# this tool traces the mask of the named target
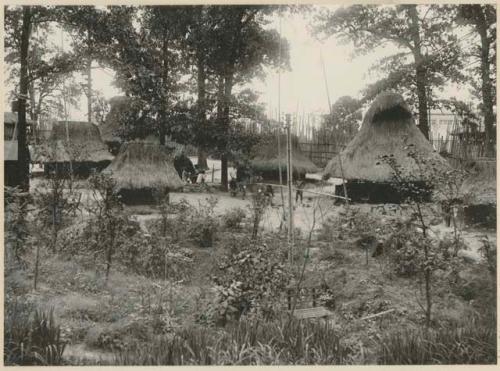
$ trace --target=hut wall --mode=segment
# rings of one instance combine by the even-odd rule
[[[469,227],[476,227],[492,229],[496,229],[496,205],[492,204],[483,204],[481,205],[469,205],[464,207],[463,212],[464,224]]]
[[[252,177],[261,176],[265,182],[275,183],[279,183],[279,169],[259,170],[246,169],[239,167],[237,171],[236,177],[238,182],[251,181]],[[293,181],[301,180],[305,180],[306,173],[295,170],[293,172]],[[284,164],[281,171],[282,175],[282,180],[285,185],[287,182],[287,171],[286,164]]]
[[[21,183],[21,179],[20,174],[21,174],[18,168],[18,161],[4,161],[4,183],[6,186],[13,187],[19,186]]]
[[[45,175],[55,172],[58,176],[66,177],[70,177],[71,173],[71,167],[74,176],[78,178],[86,179],[94,172],[100,172],[110,164],[109,160],[104,161],[96,162],[74,162],[71,164],[68,162],[53,162],[45,163],[44,170]]]
[[[154,190],[151,188],[142,188],[140,189],[120,189],[118,194],[121,198],[122,202],[127,205],[147,205],[156,204],[156,199]]]
[[[364,181],[346,181],[346,187],[347,193],[352,202],[365,203],[372,203],[376,204],[381,203],[391,203],[398,204],[404,202],[407,198],[416,199],[422,202],[431,202],[431,189],[425,186],[423,182],[414,183],[414,185],[420,189],[425,189],[424,192],[417,194],[412,193],[408,191],[404,192],[398,189],[391,183],[383,183]],[[340,196],[344,196],[343,184],[335,186],[335,193]]]

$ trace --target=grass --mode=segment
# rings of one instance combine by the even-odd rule
[[[26,254],[27,267],[5,271],[6,309],[16,300],[30,299],[34,308],[55,307],[54,315],[61,325],[61,337],[68,342],[66,363],[77,364],[169,365],[209,364],[262,365],[307,364],[359,364],[372,363],[399,364],[427,362],[434,363],[494,363],[495,334],[486,326],[485,312],[488,307],[494,312],[495,296],[494,283],[488,270],[481,263],[475,268],[465,264],[460,270],[460,282],[453,284],[444,275],[436,286],[435,323],[442,325],[468,317],[467,311],[478,311],[483,318],[484,326],[457,326],[425,333],[419,330],[390,331],[420,325],[422,312],[416,300],[421,300],[417,281],[395,275],[391,278],[381,266],[381,257],[370,258],[367,265],[363,250],[353,247],[351,235],[343,233],[341,239],[325,227],[322,236],[326,241],[312,241],[311,262],[307,264],[305,285],[319,285],[324,283],[334,292],[337,304],[335,324],[329,325],[294,321],[287,327],[285,318],[264,323],[251,316],[217,329],[211,319],[211,310],[217,310],[213,297],[214,286],[210,279],[222,256],[240,252],[250,233],[247,227],[235,228],[226,225],[219,232],[212,248],[200,248],[188,238],[178,246],[191,250],[193,261],[188,278],[174,282],[172,276],[139,274],[118,253],[108,281],[104,279],[101,267],[84,254],[54,254],[43,248],[41,256],[39,289],[32,291],[33,258],[30,249]],[[16,352],[22,339],[23,347],[34,342],[30,339],[34,312],[6,310],[6,356],[11,364],[50,364],[58,361],[45,345],[34,349],[41,356],[37,359],[19,358]],[[259,238],[270,248],[280,248],[286,254],[286,238],[275,233],[263,233]],[[373,320],[358,321],[362,317],[394,308],[394,313]],[[145,247],[142,241],[131,237],[129,243],[137,245],[137,258],[146,258],[138,252]],[[54,341],[59,335],[41,326],[38,331]],[[36,323],[53,323],[47,311],[44,322],[39,315]],[[298,241],[296,252],[298,261],[304,257]],[[18,317],[14,325],[10,316],[15,312]],[[490,328],[495,322],[494,318],[488,321]],[[171,247],[177,252],[177,244]]]
[[[294,320],[289,321],[283,318],[275,322],[260,322],[256,320],[243,320],[229,326],[223,330],[209,330],[199,327],[190,327],[181,329],[170,336],[164,336],[150,344],[144,344],[138,343],[133,347],[117,354],[117,364],[123,365],[274,365],[295,364],[299,365],[314,364],[345,364],[351,350],[342,344],[341,336],[326,323],[319,324]]]
[[[45,312],[38,310],[32,311],[29,307],[15,303],[13,308],[9,311],[5,319],[4,342],[4,363],[7,365],[59,365],[63,364],[63,355],[66,344],[62,341],[60,328],[55,322],[53,310]]]
[[[381,341],[381,349],[379,361],[382,364],[394,365],[459,364],[496,364],[496,333],[495,328],[473,321],[461,326],[457,324],[451,327],[427,331],[420,329],[407,330],[388,334]]]

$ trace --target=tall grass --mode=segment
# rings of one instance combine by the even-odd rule
[[[16,304],[11,312],[7,314],[5,319],[4,342],[4,361],[5,365],[59,365],[63,364],[63,356],[65,345],[60,336],[60,329],[57,325],[54,319],[53,310],[46,312],[36,310],[31,317],[32,312],[27,310],[22,305]]]
[[[496,329],[492,326],[482,325],[474,321],[463,327],[455,326],[427,331],[422,329],[401,331],[392,333],[382,338],[379,364],[403,365],[418,364],[422,365],[429,364],[496,364],[497,355],[496,350]]]
[[[151,344],[137,344],[131,348],[117,354],[117,364],[124,365],[274,365],[297,364],[345,364],[349,350],[343,346],[339,335],[328,324],[318,324],[293,320],[289,322],[284,319],[271,323],[254,320],[243,320],[222,330],[209,330],[205,328],[187,328],[179,331],[173,335],[160,338]]]

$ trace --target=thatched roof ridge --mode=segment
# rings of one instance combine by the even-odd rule
[[[116,182],[117,189],[142,189],[147,188],[158,189],[164,187],[173,190],[181,188],[183,183],[174,167],[172,157],[168,155],[166,149],[158,144],[144,141],[132,141],[132,142],[123,143],[119,153],[113,161],[103,172],[109,173]]]
[[[252,149],[255,155],[250,162],[251,167],[258,171],[279,171],[279,164],[281,164],[282,171],[286,170],[287,162],[287,149],[286,144],[287,142],[286,135],[280,135],[280,147],[278,150],[278,140],[276,135],[264,138]],[[300,150],[297,136],[292,135],[292,164],[294,171],[302,174],[319,172],[319,168],[307,157]]]
[[[460,193],[466,198],[466,203],[474,205],[492,204],[496,204],[496,159],[476,159],[469,164],[468,168],[470,174],[464,181],[460,189]]]
[[[408,156],[408,146],[412,145],[414,151],[445,169],[449,167],[445,160],[435,151],[430,143],[423,135],[415,124],[409,108],[400,95],[392,93],[382,93],[375,100],[366,113],[360,130],[357,134],[340,154],[340,159],[337,155],[327,164],[323,176],[326,179],[330,177],[344,178],[348,180],[379,182],[388,182],[392,180],[393,171],[388,165],[380,161],[380,156],[393,156],[396,162],[403,169],[403,175],[418,182],[421,170],[412,158]]]
[[[39,148],[39,160],[47,162],[93,162],[110,161],[114,158],[109,152],[106,146],[101,139],[98,127],[94,124],[81,121],[56,121],[53,126],[48,142],[43,145],[43,148]]]

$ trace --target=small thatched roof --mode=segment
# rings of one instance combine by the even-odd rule
[[[287,140],[286,135],[280,135],[280,148],[278,148],[278,139],[276,135],[272,136],[263,138],[253,149],[254,156],[250,163],[250,165],[254,170],[266,172],[273,171],[279,172],[279,167],[281,163],[282,171],[286,171],[287,163]],[[314,173],[319,171],[318,167],[302,153],[299,147],[298,139],[294,134],[292,137],[292,165],[294,172],[301,174],[310,173]]]
[[[352,140],[340,154],[340,159],[337,155],[327,164],[323,176],[326,180],[330,177],[344,178],[348,180],[355,180],[377,182],[387,182],[392,179],[393,171],[388,165],[378,160],[383,156],[393,156],[396,162],[402,169],[403,177],[405,174],[411,179],[416,181],[424,179],[417,179],[421,173],[419,167],[412,158],[408,156],[408,150],[407,146],[412,145],[412,150],[446,169],[448,165],[444,159],[436,153],[429,141],[425,138],[415,124],[410,110],[403,98],[398,94],[385,92],[380,94],[374,101],[366,113],[360,130]]]
[[[37,149],[37,159],[34,161],[57,162],[93,162],[110,161],[114,158],[109,152],[106,146],[101,140],[98,127],[94,124],[86,122],[74,121],[59,121],[54,123],[49,139],[42,147]]]
[[[184,185],[174,167],[172,157],[168,155],[166,149],[155,143],[144,141],[136,141],[123,144],[119,153],[113,161],[103,172],[110,173],[112,178],[116,181],[118,189],[133,189],[137,190],[147,188],[155,189],[166,188],[173,190],[181,188]]]
[[[460,193],[466,198],[466,203],[474,205],[492,204],[496,204],[496,159],[476,159],[470,163],[467,167],[470,174],[464,181],[460,189]]]

